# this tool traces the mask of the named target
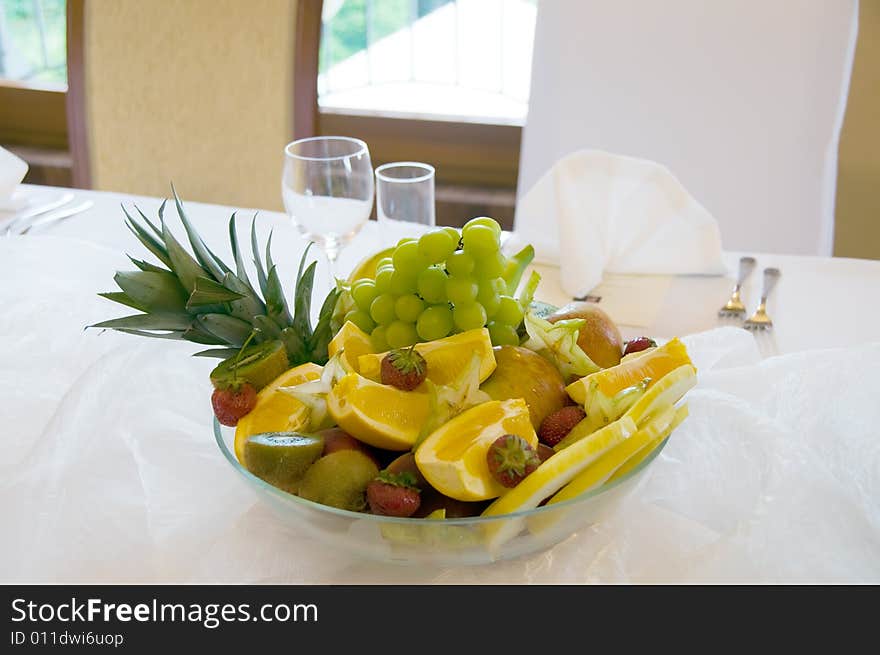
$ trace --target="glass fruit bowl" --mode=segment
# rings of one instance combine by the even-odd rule
[[[428,564],[438,566],[476,565],[528,555],[550,548],[583,529],[602,520],[634,488],[643,472],[666,445],[668,437],[627,474],[595,490],[556,504],[499,516],[440,519],[420,518],[396,518],[349,511],[316,503],[278,489],[252,474],[239,463],[234,454],[234,430],[221,426],[215,418],[213,425],[216,442],[227,461],[260,499],[268,505],[281,522],[297,534],[309,536],[330,547],[343,550],[359,557],[385,562],[407,564]]]

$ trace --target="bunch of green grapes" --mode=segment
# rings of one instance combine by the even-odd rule
[[[470,220],[460,231],[450,227],[436,228],[417,239],[401,239],[392,254],[378,262],[375,279],[362,278],[352,283],[351,292],[356,308],[344,316],[370,335],[376,352],[442,338],[458,332],[487,327],[494,345],[515,345],[519,343],[517,329],[523,318],[522,306],[512,295],[504,276],[508,263],[500,248],[501,227],[491,218],[481,217]]]

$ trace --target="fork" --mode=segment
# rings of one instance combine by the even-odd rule
[[[767,300],[782,273],[776,268],[764,268],[763,288],[760,303],[753,315],[744,322],[744,329],[763,331],[771,329],[773,325],[772,321],[766,312],[766,306]]]
[[[745,307],[741,300],[740,293],[742,286],[755,267],[756,261],[753,257],[741,257],[739,263],[739,270],[737,280],[730,297],[726,304],[717,312],[720,317],[730,317],[739,318],[745,315]]]

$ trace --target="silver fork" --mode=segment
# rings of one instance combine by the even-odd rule
[[[757,330],[761,331],[771,329],[773,325],[772,321],[766,312],[766,306],[767,300],[782,273],[776,268],[764,268],[763,288],[760,303],[755,312],[744,323],[744,328],[751,330]]]
[[[719,309],[718,313],[719,317],[727,317],[740,318],[744,316],[746,309],[741,299],[740,294],[742,286],[755,267],[756,261],[753,257],[742,257],[739,262],[739,268],[737,280],[730,297],[726,304]]]

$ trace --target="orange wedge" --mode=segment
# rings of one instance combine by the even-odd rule
[[[590,394],[598,392],[610,399],[619,392],[638,383],[647,378],[655,382],[671,371],[685,364],[692,364],[684,345],[677,337],[665,344],[641,356],[626,360],[617,365],[583,377],[566,387],[566,391],[573,400],[582,405],[588,404]]]
[[[470,364],[475,353],[480,357],[479,382],[488,378],[497,367],[488,330],[484,328],[478,328],[433,341],[416,344],[414,349],[426,359],[426,377],[435,384],[447,385],[456,380]],[[358,360],[361,375],[375,381],[379,381],[381,373],[381,361],[387,353],[361,355]]]
[[[489,470],[486,455],[491,444],[498,438],[506,434],[514,434],[523,438],[533,447],[537,447],[537,437],[531,422],[528,406],[522,398],[502,401],[488,401],[466,410],[430,434],[418,447],[415,454],[415,461],[421,473],[430,484],[441,493],[461,501],[477,501],[495,498],[508,490],[495,480]]]
[[[308,420],[308,413],[304,411],[306,407],[300,401],[286,393],[279,391],[281,387],[293,386],[317,379],[322,375],[322,367],[313,363],[306,363],[289,370],[279,376],[257,394],[257,402],[252,411],[240,419],[236,427],[234,448],[237,459],[243,463],[244,445],[249,436],[269,432],[292,431],[301,429]]]
[[[359,365],[358,360],[361,355],[372,353],[373,349],[370,336],[350,321],[346,321],[342,327],[328,344],[328,356],[333,357],[339,350],[344,350],[343,356],[349,368],[355,372],[359,372]]]
[[[426,393],[415,391],[407,392],[388,385],[379,384],[356,373],[349,373],[342,378],[327,395],[327,408],[330,415],[336,422],[338,426],[359,440],[379,448],[398,451],[407,450],[413,446],[430,414],[430,396]]]

